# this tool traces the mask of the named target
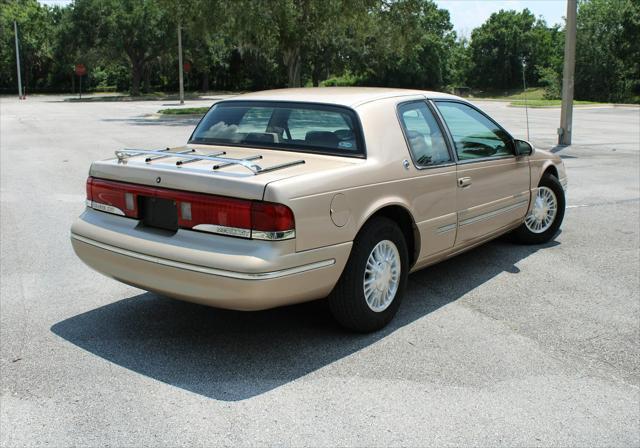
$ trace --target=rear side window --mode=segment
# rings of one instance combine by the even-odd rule
[[[415,162],[418,166],[425,166],[446,163],[452,161],[442,132],[428,106],[423,102],[413,102],[400,105],[399,110],[400,119]]]
[[[277,149],[349,156],[364,156],[364,151],[359,123],[353,110],[335,106],[294,103],[246,102],[220,102],[210,110],[197,127],[192,136],[190,141],[194,143],[265,147],[271,149]]]

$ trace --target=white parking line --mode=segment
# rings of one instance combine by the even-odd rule
[[[588,207],[608,205],[614,205],[640,201],[640,198],[631,198],[629,199],[624,199],[615,201],[595,203],[591,204],[585,204],[567,205],[566,207],[567,209],[574,208]]]

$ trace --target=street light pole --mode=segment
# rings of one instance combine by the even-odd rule
[[[19,52],[19,42],[17,26],[17,22],[15,20],[14,23],[15,42],[16,52],[17,74],[19,97],[19,99],[22,99],[23,95],[22,85],[21,80],[20,57]]]
[[[178,39],[179,61],[179,89],[180,105],[184,104],[184,93],[183,70],[183,60],[182,47],[181,30],[181,26],[179,23],[178,28]]]
[[[573,109],[574,87],[575,60],[577,25],[576,21],[577,11],[577,0],[567,0],[567,13],[565,33],[564,66],[563,71],[562,102],[560,128],[558,130],[559,137],[558,142],[559,145],[571,145],[572,137],[572,115]]]

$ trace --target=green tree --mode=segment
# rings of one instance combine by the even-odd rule
[[[577,17],[577,37],[575,86],[576,98],[615,102],[632,101],[634,95],[639,95],[638,89],[640,85],[640,4],[633,0],[590,0],[580,2]]]
[[[54,51],[51,37],[55,32],[55,15],[52,8],[41,5],[35,0],[4,0],[0,8],[0,87],[9,88],[16,88],[17,84],[14,33],[14,20],[17,24],[20,41],[20,55],[22,70],[22,80],[24,88],[28,91],[47,86],[47,79],[54,63],[53,56]]]
[[[330,74],[353,70],[352,66],[356,56],[364,51],[364,45],[371,28],[373,13],[380,4],[378,0],[351,0],[347,2],[334,2],[324,3],[324,9],[315,9],[310,22],[316,22],[327,21],[324,25],[319,27],[318,34],[306,40],[302,56],[303,73],[307,72],[313,86],[318,86],[321,81],[328,78]],[[340,12],[336,17],[331,13],[334,9]]]
[[[464,37],[458,37],[450,50],[450,55],[448,67],[446,71],[447,75],[447,83],[453,86],[459,87],[468,86],[469,81],[469,77],[472,67],[470,49],[470,43],[468,39]]]
[[[302,85],[303,67],[311,68],[311,74],[316,84],[319,80],[319,74],[328,72],[340,59],[341,46],[349,36],[353,37],[359,19],[365,17],[368,12],[368,5],[374,4],[374,0],[284,0],[275,2],[271,0],[239,0],[232,3],[234,10],[232,14],[234,26],[234,34],[238,40],[239,48],[243,51],[258,52],[265,57],[281,62],[286,72],[287,86],[298,87]]]
[[[374,18],[366,44],[365,49],[361,54],[359,71],[367,84],[403,87],[426,88],[441,88],[447,81],[448,75],[447,71],[452,48],[455,44],[456,35],[453,31],[448,11],[441,9],[431,0],[402,0],[398,1],[383,1],[374,13]]]
[[[98,50],[103,58],[114,60],[126,60],[130,68],[131,84],[131,94],[139,95],[141,82],[152,61],[157,60],[169,47],[170,30],[174,28],[175,22],[165,9],[161,8],[157,0],[75,0],[72,12],[72,20],[77,38],[77,45],[88,50]]]
[[[505,89],[517,88],[522,86],[522,62],[527,61],[526,76],[530,82],[535,82],[540,78],[536,67],[546,67],[550,65],[554,49],[554,39],[551,31],[543,20],[537,19],[527,8],[521,12],[501,10],[492,14],[486,22],[472,32],[470,49],[473,68],[471,72],[471,80],[474,85],[482,88]]]
[[[209,90],[210,78],[219,79],[219,74],[229,70],[231,53],[238,46],[230,34],[230,9],[227,2],[215,0],[191,0],[179,2],[172,0],[161,0],[169,6],[169,11],[175,11],[175,15],[180,18],[183,29],[183,45],[185,61],[191,62],[193,71],[190,76],[198,77],[200,81],[200,90],[205,91]]]

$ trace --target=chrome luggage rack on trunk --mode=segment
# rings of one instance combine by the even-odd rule
[[[213,170],[217,170],[228,166],[239,165],[249,170],[255,175],[306,163],[302,159],[266,167],[261,166],[251,161],[262,159],[262,155],[253,156],[242,159],[237,159],[226,157],[219,157],[226,154],[224,151],[211,154],[196,154],[194,149],[189,149],[178,151],[170,151],[168,147],[167,149],[161,150],[122,149],[114,151],[119,163],[126,163],[128,159],[138,156],[146,155],[145,163],[151,163],[157,160],[173,157],[181,159],[176,162],[176,166],[180,167],[181,165],[202,160],[216,162],[213,166]]]

